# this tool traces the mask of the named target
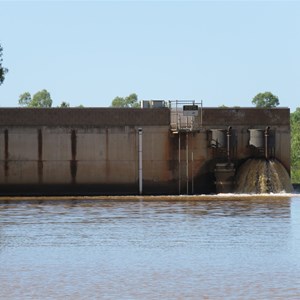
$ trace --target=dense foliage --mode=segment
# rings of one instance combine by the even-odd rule
[[[33,108],[51,108],[53,104],[53,101],[51,97],[49,92],[45,89],[44,89],[34,94],[32,98],[30,92],[26,92],[20,95],[18,100],[19,106]],[[69,102],[63,101],[62,101],[60,105],[57,106],[57,108],[67,108],[71,107]],[[78,107],[82,108],[83,107],[84,107],[81,103]]]
[[[5,75],[8,71],[8,69],[3,67],[2,64],[3,58],[2,60],[2,55],[3,49],[0,43],[0,85],[2,84],[5,78]]]
[[[295,112],[291,113],[291,174],[292,182],[295,183],[300,183],[300,107],[298,107]]]
[[[60,104],[61,105],[57,107],[64,108],[69,108],[70,106],[70,104],[68,102],[64,101]]]
[[[252,101],[252,104],[256,105],[256,107],[269,108],[273,108],[279,105],[280,104],[279,101],[278,97],[274,95],[270,92],[263,92],[265,93],[260,93],[255,96]]]
[[[46,91],[45,89],[38,92],[31,97],[31,94],[28,92],[26,92],[20,95],[19,98],[19,104],[20,106],[36,108],[48,108],[52,107],[52,100],[50,94],[47,90]]]
[[[137,94],[133,93],[128,96],[124,98],[125,97],[115,97],[112,102],[111,105],[113,107],[130,108],[138,108],[140,107],[140,103],[139,103]]]

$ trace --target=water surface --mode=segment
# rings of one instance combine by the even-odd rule
[[[173,197],[137,198],[90,200],[64,200],[42,201],[36,200],[0,202],[0,299],[216,299],[300,299],[300,198],[280,195],[276,196],[268,195],[263,197],[221,196],[178,198]]]

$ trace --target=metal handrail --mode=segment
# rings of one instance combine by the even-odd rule
[[[169,100],[169,109],[170,107],[171,120],[170,127],[173,132],[184,131],[191,131],[196,130],[202,128],[202,115],[203,101],[197,102],[194,100]],[[183,116],[183,106],[185,105],[200,105],[200,124],[201,125],[196,128],[195,123],[195,117],[193,116]],[[175,117],[175,121],[174,123],[174,119]]]

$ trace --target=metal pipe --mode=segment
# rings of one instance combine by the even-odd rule
[[[230,145],[231,147],[230,143],[231,131],[232,127],[230,126],[228,126],[227,133],[227,158],[229,163],[230,161]]]
[[[180,130],[178,133],[178,192],[180,196],[181,190],[181,156],[180,158],[181,154],[180,149],[181,148],[180,135]]]
[[[194,193],[194,169],[193,171],[194,167],[194,155],[193,150],[191,154],[192,166],[192,176],[191,174],[192,178],[192,196]]]
[[[268,125],[265,129],[265,158],[267,159],[269,158],[268,149],[268,143],[269,131],[270,127]]]
[[[189,193],[189,163],[188,159],[189,161],[188,148],[188,132],[186,132],[186,176],[187,192],[187,196]]]
[[[202,130],[203,120],[203,102],[201,99],[201,104],[200,119],[200,124]]]
[[[138,151],[139,167],[139,194],[142,195],[143,191],[143,174],[142,157],[142,135],[143,131],[142,128],[139,128],[138,131]]]
[[[192,147],[191,158],[192,164],[191,169],[192,175],[191,173],[192,179],[192,196],[194,193],[194,134],[192,134],[191,137],[191,149]]]

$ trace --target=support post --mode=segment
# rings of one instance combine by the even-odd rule
[[[191,192],[193,196],[194,194],[194,133],[192,133],[191,136],[191,163],[192,163],[191,170],[192,181]]]
[[[194,153],[193,150],[191,154],[192,166],[192,176],[191,174],[192,178],[192,196],[194,193]]]
[[[180,152],[181,147],[180,132],[179,130],[178,135],[178,193],[180,196],[181,192],[181,156],[180,158],[181,154],[181,150]]]
[[[201,99],[201,104],[200,119],[200,126],[202,130],[203,120],[203,102]]]
[[[139,128],[138,131],[138,157],[139,163],[138,167],[139,169],[139,194],[142,195],[143,191],[143,174],[142,157],[142,135],[143,131],[142,128]]]
[[[186,176],[187,192],[187,196],[189,193],[189,160],[188,149],[189,151],[188,146],[188,132],[186,132]]]
[[[268,160],[269,157],[268,144],[269,131],[270,127],[268,125],[265,130],[265,158]]]
[[[227,133],[227,159],[229,164],[230,162],[230,145],[231,147],[230,143],[231,131],[232,127],[230,126],[228,126]]]

